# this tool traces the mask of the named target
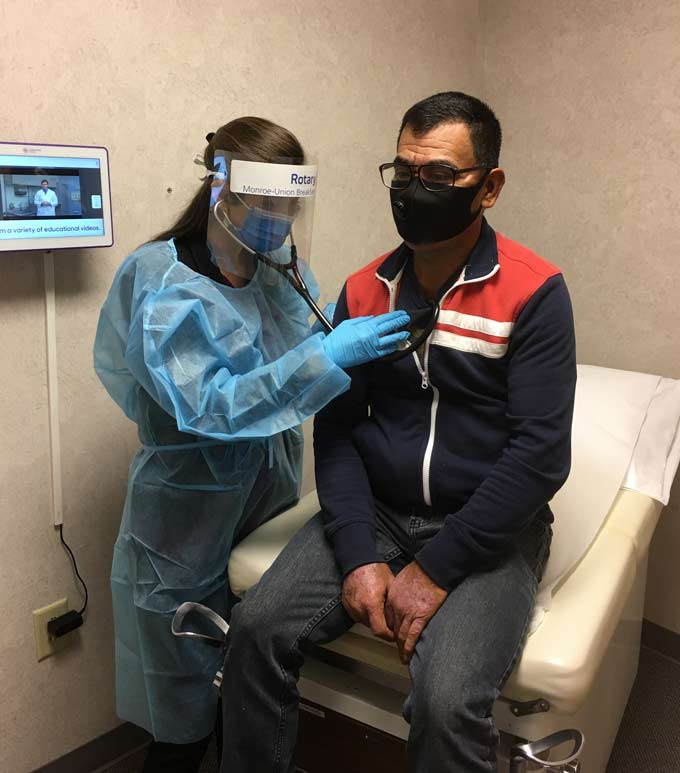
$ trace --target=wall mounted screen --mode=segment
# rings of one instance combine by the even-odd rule
[[[108,160],[107,148],[96,147],[0,142],[0,251],[69,249],[112,246],[113,241]]]

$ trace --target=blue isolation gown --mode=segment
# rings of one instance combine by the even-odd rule
[[[178,606],[185,601],[201,602],[225,617],[228,611],[227,561],[234,542],[296,501],[300,490],[303,441],[300,424],[349,387],[350,378],[325,355],[322,335],[310,333],[307,305],[281,277],[264,265],[245,288],[231,288],[196,272],[178,260],[174,241],[147,243],[127,258],[117,273],[101,312],[94,350],[95,369],[110,395],[137,426],[141,447],[133,457],[124,512],[114,552],[111,580],[115,623],[117,710],[120,717],[147,729],[160,742],[191,743],[207,736],[214,728],[217,696],[211,682],[223,659],[219,649],[171,636],[171,620]]]

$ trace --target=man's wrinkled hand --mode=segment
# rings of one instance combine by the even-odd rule
[[[385,609],[387,626],[394,632],[401,660],[405,664],[410,661],[416,644],[425,626],[448,596],[448,592],[436,584],[420,567],[416,562],[411,562],[395,577],[390,585]]]
[[[369,627],[373,634],[387,641],[394,641],[394,637],[385,620],[385,603],[390,586],[394,578],[387,564],[383,563],[374,563],[361,566],[355,569],[347,575],[343,583],[342,592],[342,603],[351,618],[356,622],[360,622]]]

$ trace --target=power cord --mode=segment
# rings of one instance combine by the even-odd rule
[[[68,553],[73,563],[75,573],[83,588],[85,596],[85,601],[83,606],[79,613],[81,615],[85,612],[88,602],[88,590],[86,584],[80,574],[77,565],[75,557],[71,549],[63,537],[63,524],[59,524],[59,535],[62,544]]]
[[[82,626],[83,622],[83,615],[87,607],[89,596],[87,586],[79,572],[76,560],[72,550],[66,542],[63,535],[63,524],[59,524],[58,528],[61,542],[71,559],[75,573],[83,588],[85,596],[84,605],[80,611],[71,610],[53,619],[48,622],[48,633],[51,637],[56,638],[60,637]]]

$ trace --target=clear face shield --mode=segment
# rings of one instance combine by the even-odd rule
[[[301,257],[309,255],[316,182],[316,166],[300,164],[293,159],[278,159],[272,163],[246,160],[233,153],[216,150],[214,163],[215,171],[209,173],[212,179],[208,228],[208,243],[214,260],[222,270],[244,279],[251,279],[258,263],[253,259],[257,253],[275,258],[276,252],[287,253],[291,244],[296,243]],[[303,187],[296,184],[298,179],[312,181]],[[242,250],[251,256],[250,262],[239,254]]]
[[[275,258],[274,253],[296,243],[300,260],[309,255],[317,166],[296,164],[293,159],[280,159],[273,163],[256,162],[238,158],[234,154],[215,151],[216,174],[211,192],[211,215],[219,226],[230,235],[237,245],[253,255],[257,253]],[[223,260],[222,252],[226,252],[226,262],[228,267],[230,250],[220,249],[217,257]],[[242,264],[238,263],[232,268],[242,270]]]
[[[249,160],[235,153],[217,150],[214,155],[214,171],[210,173],[212,181],[207,240],[212,258],[224,275],[244,281],[250,281],[258,270],[264,285],[286,281],[301,295],[314,313],[328,327],[328,323],[309,293],[303,277],[310,255],[317,173],[316,164],[302,164],[301,159],[279,158],[267,163]]]

